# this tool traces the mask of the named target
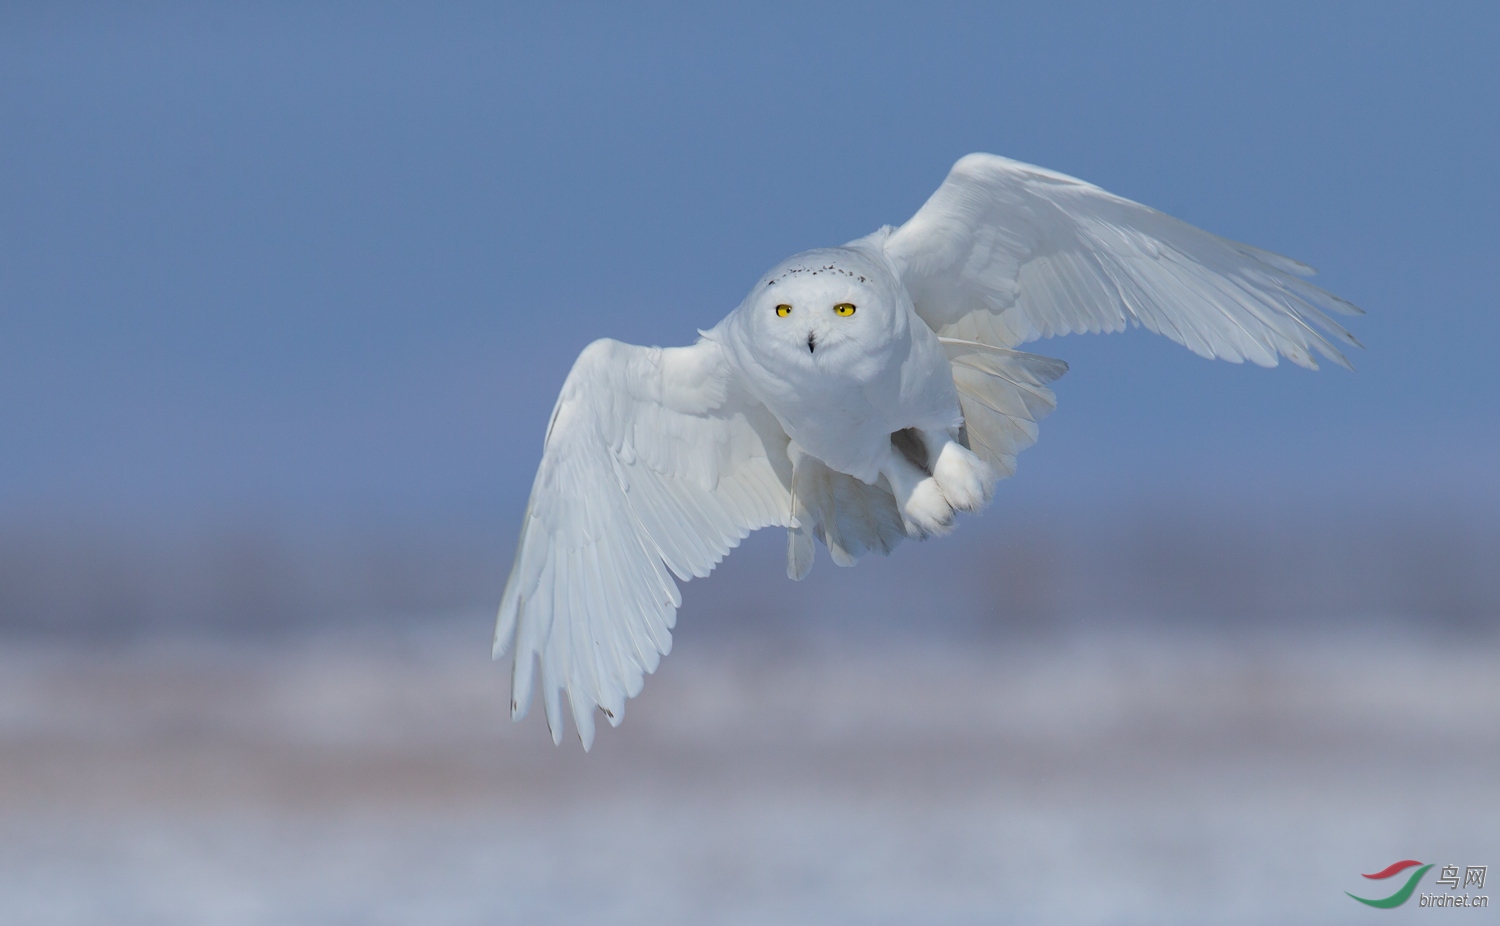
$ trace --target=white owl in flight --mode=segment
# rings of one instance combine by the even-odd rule
[[[646,348],[600,339],[587,347],[574,364],[553,412],[496,627],[494,656],[514,647],[512,717],[528,711],[538,664],[547,719],[556,743],[563,733],[561,693],[566,692],[581,742],[591,746],[596,705],[614,725],[669,647],[680,595],[675,581],[705,576],[749,532],[769,525],[788,528],[788,575],[807,576],[818,540],[845,567],[867,552],[889,553],[904,537],[922,538],[947,532],[957,513],[985,507],[998,480],[1013,475],[1016,454],[1036,440],[1039,421],[1056,406],[1048,384],[1066,372],[1065,363],[1014,349],[1040,337],[1146,326],[1205,357],[1275,366],[1280,355],[1314,368],[1314,352],[1347,367],[1336,342],[1359,345],[1328,313],[1357,314],[1357,307],[1304,281],[1311,267],[1225,239],[1069,176],[993,155],[973,154],[959,160],[935,195],[906,223],[846,244],[795,255],[766,272],[736,309],[687,348]]]

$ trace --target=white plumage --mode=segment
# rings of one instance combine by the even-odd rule
[[[1359,343],[1327,314],[1360,310],[1301,279],[1313,271],[1301,263],[1221,238],[1069,176],[992,155],[961,158],[937,192],[908,222],[845,245],[798,254],[769,271],[736,309],[689,348],[642,348],[608,340],[593,342],[576,360],[554,410],[497,623],[494,656],[514,646],[513,717],[528,711],[536,667],[554,742],[562,737],[562,692],[586,750],[593,740],[595,706],[614,724],[670,646],[681,580],[704,576],[750,531],[773,525],[788,527],[788,575],[806,576],[820,540],[838,565],[851,565],[866,552],[888,553],[904,538],[944,533],[958,511],[980,510],[990,499],[995,481],[1014,474],[1016,454],[1037,439],[1037,422],[1056,406],[1048,384],[1066,372],[1065,363],[1013,349],[1039,337],[1145,326],[1207,357],[1274,366],[1281,355],[1311,368],[1316,354],[1348,366],[1338,345]]]

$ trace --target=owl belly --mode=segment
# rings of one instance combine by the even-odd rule
[[[869,403],[856,387],[843,390],[827,390],[814,397],[797,397],[791,401],[777,403],[767,402],[767,406],[789,436],[806,452],[835,470],[855,477],[866,483],[873,483],[878,479],[881,467],[890,451],[890,436],[893,430],[889,416]]]
[[[957,430],[963,421],[946,365],[937,372],[940,387],[907,392],[885,390],[859,383],[817,382],[816,387],[766,396],[762,399],[788,435],[805,451],[833,469],[872,484],[877,481],[892,452],[891,435],[908,427],[929,431]]]

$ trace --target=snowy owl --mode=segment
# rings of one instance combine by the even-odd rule
[[[536,666],[553,741],[562,741],[564,691],[585,750],[593,742],[595,706],[614,726],[669,647],[680,595],[675,581],[705,576],[749,532],[769,525],[788,528],[787,574],[799,580],[812,568],[816,540],[844,567],[868,552],[889,553],[904,537],[925,538],[950,530],[957,512],[981,510],[1056,403],[1048,384],[1066,372],[1064,362],[1015,350],[1038,337],[1144,326],[1206,357],[1275,366],[1279,356],[1315,368],[1314,353],[1348,366],[1336,343],[1359,345],[1328,313],[1358,314],[1357,307],[1302,280],[1313,271],[1302,263],[1222,238],[1064,174],[992,155],[974,154],[959,160],[938,190],[909,221],[843,245],[800,253],[771,268],[729,315],[686,348],[637,347],[608,339],[591,343],[574,363],[552,414],[496,628],[494,656],[514,650],[512,716],[518,719],[529,709]]]

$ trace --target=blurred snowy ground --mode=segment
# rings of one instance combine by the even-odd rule
[[[157,637],[103,651],[57,640],[10,641],[0,652],[0,922],[35,924],[297,924],[1112,923],[1406,923],[1427,910],[1371,911],[1343,895],[1385,896],[1387,884],[1358,877],[1400,859],[1500,866],[1500,647],[1390,624],[1303,634],[1084,627],[1001,645],[835,636],[782,647],[687,634],[615,731],[606,727],[587,756],[571,735],[556,749],[538,715],[514,725],[506,718],[508,671],[488,661],[488,616],[466,613],[421,623],[333,629],[267,639]]]

